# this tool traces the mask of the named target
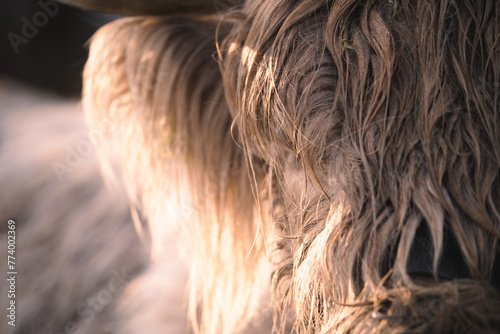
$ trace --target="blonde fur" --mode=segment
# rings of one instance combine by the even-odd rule
[[[97,124],[105,117],[113,117],[113,113],[119,112],[123,121],[118,124],[126,148],[123,161],[130,193],[140,211],[146,213],[156,255],[162,251],[162,234],[173,212],[184,218],[174,228],[178,231],[190,250],[191,274],[190,312],[195,331],[225,333],[243,330],[249,326],[249,315],[259,318],[269,285],[269,270],[265,251],[264,226],[259,216],[264,208],[256,208],[255,202],[266,182],[252,187],[243,152],[233,140],[232,123],[224,98],[221,76],[215,58],[215,35],[217,20],[211,17],[177,17],[173,18],[136,18],[117,21],[100,30],[93,38],[89,61],[85,70],[84,104],[92,124]]]

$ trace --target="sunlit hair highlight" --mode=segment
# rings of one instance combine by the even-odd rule
[[[162,236],[173,227],[186,243],[190,252],[191,276],[190,310],[194,329],[199,332],[228,333],[246,328],[249,316],[261,311],[262,290],[269,286],[264,243],[255,198],[260,186],[252,188],[243,152],[233,140],[235,129],[231,130],[232,121],[225,102],[220,72],[214,56],[217,20],[212,17],[186,17],[171,18],[135,18],[119,20],[101,29],[92,40],[90,54],[84,75],[85,84],[84,103],[90,123],[94,123],[105,117],[110,117],[116,124],[116,134],[121,139],[117,146],[123,149],[123,165],[132,201],[148,222],[155,257],[161,257]]]

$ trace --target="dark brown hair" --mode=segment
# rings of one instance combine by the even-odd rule
[[[499,295],[487,293],[500,229],[500,126],[498,81],[500,74],[500,8],[495,1],[345,1],[280,1],[248,2],[245,8],[232,16],[236,22],[221,48],[226,94],[249,161],[264,161],[275,184],[274,195],[283,208],[277,218],[280,232],[287,235],[289,257],[274,274],[276,300],[286,309],[294,309],[296,330],[308,332],[405,332],[419,330],[426,326],[451,332],[457,329],[482,331],[498,327]],[[406,272],[411,245],[420,224],[426,224],[430,230],[433,267],[436,275],[445,231],[455,236],[473,280],[441,283],[431,279],[432,285],[424,287]],[[419,313],[435,300],[443,304],[443,309],[427,319]],[[439,296],[446,286],[457,297],[444,300]],[[395,257],[387,271],[391,249]],[[280,294],[280,284],[286,284],[285,294]]]

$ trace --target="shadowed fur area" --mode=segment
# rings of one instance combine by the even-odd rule
[[[418,1],[339,0],[331,1],[298,0],[294,1],[250,1],[221,17],[202,16],[142,17],[121,19],[102,28],[93,38],[84,76],[84,104],[91,127],[107,117],[115,121],[120,139],[112,142],[102,155],[119,146],[129,198],[147,222],[138,229],[153,242],[153,256],[163,257],[166,231],[174,229],[185,243],[190,263],[189,312],[193,331],[201,333],[271,332],[271,321],[275,332],[322,333],[494,333],[500,331],[500,296],[492,283],[500,233],[500,117],[499,112],[500,46],[500,3],[491,0],[477,1],[462,0]],[[418,230],[424,226],[429,232],[430,272],[411,272],[412,245],[420,241]],[[455,238],[458,247],[453,259],[462,259],[467,275],[446,278],[439,273],[448,238]],[[170,225],[172,212],[182,217]]]

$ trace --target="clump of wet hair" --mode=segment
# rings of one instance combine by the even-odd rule
[[[463,329],[479,332],[500,328],[498,293],[488,292],[500,229],[500,126],[498,85],[500,74],[500,7],[495,1],[279,1],[248,2],[243,9],[232,15],[233,29],[221,44],[222,66],[226,94],[248,161],[262,161],[274,185],[272,200],[282,206],[274,220],[279,232],[285,235],[288,257],[274,273],[274,297],[284,317],[292,310],[296,329],[300,332],[398,333],[422,330],[426,326],[451,332]],[[406,271],[410,250],[420,224],[425,224],[430,231],[434,270],[436,274],[446,229],[455,236],[473,281],[448,283],[458,298],[440,300],[443,283],[431,278],[423,280],[431,286],[424,287]],[[430,317],[419,316],[433,301],[442,302],[443,310]]]

